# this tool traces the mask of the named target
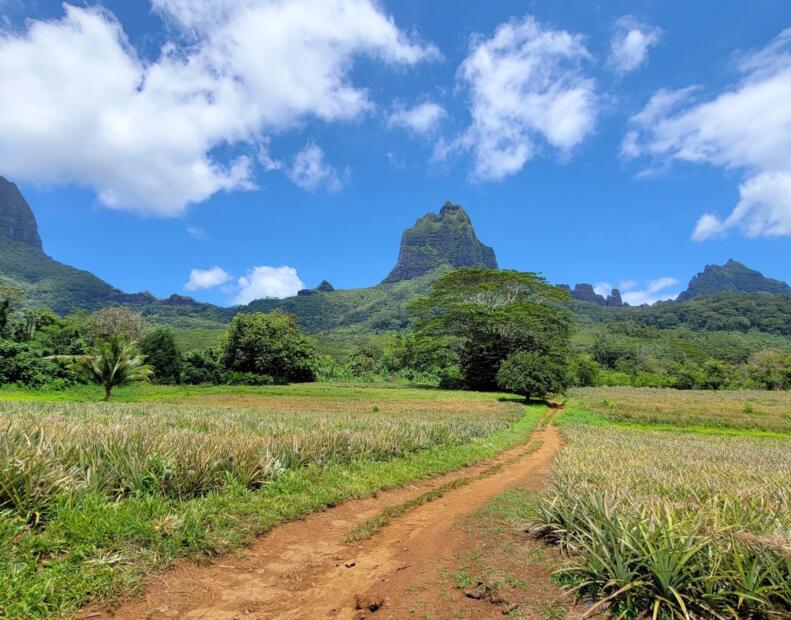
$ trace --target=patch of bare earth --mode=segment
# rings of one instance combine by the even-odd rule
[[[426,482],[383,493],[374,498],[351,501],[298,521],[280,526],[260,538],[240,555],[206,565],[184,562],[165,574],[150,578],[144,596],[102,616],[124,619],[189,618],[235,619],[402,618],[503,617],[502,604],[467,597],[461,589],[453,587],[451,570],[463,555],[480,543],[461,518],[485,506],[494,498],[512,488],[539,489],[545,484],[561,439],[552,425],[535,432],[530,443],[505,452],[496,459]],[[346,543],[346,535],[354,526],[381,513],[386,507],[399,504],[462,476],[472,481],[393,520],[370,538],[358,544]],[[548,568],[530,568],[522,579],[543,586],[548,583]],[[508,540],[520,533],[507,532]]]

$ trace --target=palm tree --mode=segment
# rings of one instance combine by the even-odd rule
[[[148,381],[154,370],[152,366],[145,364],[145,356],[138,353],[135,343],[126,341],[117,335],[108,341],[99,342],[92,354],[80,358],[72,365],[76,370],[84,372],[95,382],[104,386],[105,390],[105,402],[110,399],[113,388],[117,386],[122,386],[134,381]]]

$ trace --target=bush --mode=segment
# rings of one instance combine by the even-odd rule
[[[219,384],[223,383],[223,369],[220,363],[220,354],[218,349],[211,349],[197,350],[186,353],[183,357],[181,365],[181,377],[182,383],[195,385],[202,384]]]
[[[0,385],[9,384],[38,388],[49,385],[58,389],[80,382],[78,375],[69,369],[65,361],[43,359],[28,345],[0,339]]]
[[[276,311],[269,313],[261,313],[239,314],[234,317],[226,333],[223,351],[220,361],[225,370],[271,376],[275,381],[290,382],[306,382],[315,380],[316,353],[313,346],[300,332],[293,317],[280,311]]]
[[[767,349],[755,353],[750,356],[747,366],[747,373],[754,386],[764,389],[775,390],[791,389],[791,354],[782,351]]]
[[[141,352],[146,356],[146,362],[154,367],[154,379],[155,383],[172,384],[177,384],[181,382],[181,357],[172,331],[165,327],[159,327],[149,332],[140,343]]]
[[[576,387],[594,387],[598,385],[600,376],[601,369],[598,363],[589,356],[580,356],[573,358],[569,366],[569,384]]]
[[[531,351],[519,351],[503,361],[497,373],[497,383],[501,389],[522,395],[527,399],[534,398],[543,398],[553,394],[562,393],[568,385],[567,368],[562,358],[544,355]]]

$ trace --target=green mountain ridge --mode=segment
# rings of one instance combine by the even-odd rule
[[[787,294],[791,293],[791,287],[783,281],[765,277],[762,273],[749,268],[735,260],[730,259],[723,265],[707,265],[702,272],[695,275],[691,280],[686,290],[679,295],[676,301],[683,302],[697,296],[729,292]]]
[[[132,306],[153,324],[169,325],[181,331],[197,334],[195,341],[210,342],[236,313],[279,309],[293,314],[305,333],[340,339],[404,330],[412,322],[406,308],[410,300],[429,291],[433,282],[456,267],[498,268],[493,249],[479,242],[469,217],[461,206],[445,203],[439,214],[429,213],[403,232],[397,265],[380,284],[365,288],[336,290],[327,281],[286,299],[258,299],[244,306],[224,308],[175,294],[161,300],[148,293],[124,293],[91,273],[59,262],[45,254],[33,212],[16,186],[0,176],[0,280],[21,287],[30,306],[48,306],[61,315],[80,308],[89,311],[113,305]],[[622,307],[615,293],[608,299],[596,295],[589,285],[577,285],[572,292],[572,309],[578,321],[588,324],[630,321],[661,328],[684,325],[694,330],[751,330],[782,335],[791,335],[791,288],[786,283],[766,277],[731,259],[723,266],[710,265],[694,277],[677,302],[666,302],[643,308]]]

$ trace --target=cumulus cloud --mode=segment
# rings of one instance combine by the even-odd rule
[[[290,179],[301,188],[312,191],[324,188],[332,192],[338,191],[343,188],[343,183],[334,168],[325,161],[323,150],[314,143],[308,143],[302,150],[298,152],[287,174]]]
[[[403,104],[397,103],[394,106],[394,110],[388,115],[387,122],[388,127],[399,127],[420,135],[429,134],[436,130],[440,123],[447,115],[445,109],[435,102],[427,101],[408,108],[404,107]]]
[[[192,269],[188,281],[184,286],[185,290],[194,291],[212,288],[222,285],[231,280],[231,275],[218,266],[215,266],[209,269]]]
[[[218,191],[254,188],[253,158],[244,155],[228,160],[217,155],[218,147],[230,147],[238,152],[255,152],[270,134],[290,129],[311,118],[328,122],[355,118],[373,106],[367,91],[351,82],[350,73],[355,59],[363,55],[383,63],[408,65],[439,56],[435,47],[416,42],[402,33],[374,0],[153,0],[153,7],[170,25],[170,39],[155,60],[143,59],[131,45],[119,21],[105,8],[64,5],[65,16],[54,20],[30,20],[25,33],[4,32],[0,38],[0,80],[4,90],[0,102],[0,168],[9,176],[31,182],[60,183],[70,182],[93,188],[104,206],[158,216],[179,216],[189,204],[203,201]]]
[[[238,278],[239,291],[233,300],[233,304],[246,304],[256,299],[267,298],[281,298],[295,295],[304,285],[294,268],[287,266],[276,267],[266,266],[258,266],[249,270],[246,276]]]
[[[677,279],[666,276],[647,281],[643,289],[638,289],[639,283],[634,280],[622,280],[618,287],[621,293],[623,301],[633,306],[656,303],[658,301],[674,299],[678,296],[678,292],[671,289],[680,283]],[[594,287],[595,292],[605,297],[611,294],[613,288],[608,282],[599,282]]]
[[[597,114],[597,98],[594,80],[583,73],[581,66],[591,58],[580,35],[544,27],[530,15],[520,20],[512,20],[500,25],[490,39],[477,35],[472,38],[469,53],[458,70],[459,84],[469,92],[472,122],[462,135],[450,142],[440,140],[435,148],[434,159],[441,160],[458,150],[472,150],[474,161],[473,177],[479,181],[498,180],[520,171],[528,160],[534,157],[541,142],[566,154],[593,132]]]
[[[678,280],[674,278],[665,276],[649,281],[643,289],[632,289],[622,293],[622,300],[630,305],[637,306],[645,304],[653,304],[659,301],[674,299],[678,296],[678,291],[669,290],[679,284]]]
[[[740,200],[731,213],[725,216],[709,212],[700,218],[693,234],[694,240],[703,241],[737,229],[749,237],[791,236],[791,106],[784,104],[791,100],[791,28],[785,30],[765,48],[742,58],[738,64],[742,77],[734,86],[707,100],[697,100],[694,87],[675,91],[662,90],[654,95],[642,112],[631,118],[632,126],[622,145],[622,154],[627,157],[648,157],[653,162],[668,163],[674,161],[711,165],[741,171],[744,176],[739,188]]]
[[[661,29],[645,24],[631,16],[623,16],[616,21],[613,35],[611,40],[609,62],[616,72],[625,73],[635,70],[646,62],[649,50],[659,42],[662,33]]]

